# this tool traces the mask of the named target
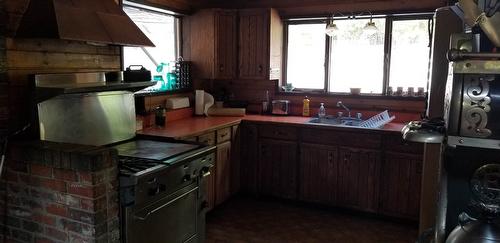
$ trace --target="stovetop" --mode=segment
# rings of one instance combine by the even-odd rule
[[[201,145],[178,142],[171,142],[148,140],[139,139],[112,146],[113,148],[117,149],[119,157],[119,170],[121,176],[132,176],[160,170],[167,167],[176,161],[176,157],[181,157],[183,155],[196,150],[202,147]]]

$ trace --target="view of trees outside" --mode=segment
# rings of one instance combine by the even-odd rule
[[[426,90],[428,74],[429,58],[430,47],[428,29],[428,19],[422,20],[402,20],[393,22],[391,60],[389,85],[393,87],[394,91],[398,87],[403,87],[405,90],[409,87],[413,87],[416,92],[418,87],[422,87]]]
[[[361,88],[361,93],[374,93],[378,94],[382,93],[383,83],[384,45],[385,31],[385,19],[372,19],[378,30],[374,33],[368,33],[363,29],[369,20],[365,19],[350,19],[335,21],[339,29],[339,33],[331,39],[330,67],[330,92],[350,92],[350,88]]]
[[[305,89],[323,89],[325,80],[325,71],[324,67],[325,61],[325,32],[326,24],[322,23],[318,24],[309,24],[289,25],[288,33],[287,74],[287,83],[291,83],[293,87]]]
[[[155,75],[157,66],[161,63],[168,63],[176,60],[175,51],[175,17],[157,12],[125,6],[124,10],[127,14],[148,38],[154,43],[155,47],[124,47],[124,66],[127,67],[131,65],[141,65],[151,71],[152,75]],[[152,57],[148,57],[149,54]]]

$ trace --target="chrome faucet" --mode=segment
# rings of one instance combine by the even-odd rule
[[[350,109],[345,106],[342,102],[343,101],[338,101],[337,103],[337,107],[341,107],[347,111],[348,113],[348,117],[351,118],[351,114]]]

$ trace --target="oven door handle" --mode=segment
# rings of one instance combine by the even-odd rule
[[[151,215],[155,213],[165,207],[168,206],[178,200],[195,191],[199,189],[198,188],[197,186],[189,191],[175,198],[160,206],[150,211],[143,216],[141,216],[134,214],[134,218],[139,220],[144,221]]]

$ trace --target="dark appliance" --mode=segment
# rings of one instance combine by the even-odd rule
[[[434,242],[438,243],[443,242],[451,243],[462,242],[495,242],[499,240],[495,235],[500,235],[500,228],[496,224],[498,212],[492,212],[491,208],[499,207],[500,200],[490,200],[489,204],[482,202],[478,192],[479,184],[474,182],[474,173],[478,174],[485,165],[495,166],[500,164],[500,55],[492,53],[485,53],[473,52],[478,49],[474,43],[481,43],[476,39],[483,37],[471,34],[458,34],[451,37],[450,56],[451,60],[448,79],[446,83],[446,94],[444,98],[444,113],[442,122],[434,122],[424,121],[410,123],[404,130],[403,138],[413,141],[442,143],[440,168],[438,208],[434,230]],[[479,191],[493,197],[491,191],[500,190],[500,186]],[[456,50],[460,50],[460,55],[455,54]],[[489,179],[495,178],[490,175]]]
[[[133,91],[154,84],[154,82],[125,83],[121,82],[107,82],[105,73],[77,73],[75,74],[35,75],[36,97],[44,97],[44,99],[36,100],[37,120],[41,140],[65,143],[112,147],[118,151],[121,213],[121,240],[126,243],[145,242],[169,242],[167,243],[204,242],[205,214],[208,206],[205,189],[207,186],[204,178],[209,174],[209,168],[213,166],[215,146],[205,146],[199,144],[149,136],[136,136],[136,116]]]
[[[461,0],[459,5],[449,8],[470,26],[465,26],[450,37],[446,50],[439,46],[433,45],[433,53],[446,51],[450,62],[442,63],[436,62],[436,56],[432,55],[431,86],[427,110],[427,118],[421,121],[409,123],[403,130],[403,137],[410,141],[426,143],[424,164],[435,164],[435,170],[424,172],[424,178],[431,174],[439,175],[436,182],[438,187],[436,219],[432,229],[433,234],[432,241],[421,241],[438,243],[479,242],[499,242],[500,229],[498,225],[498,210],[500,203],[496,198],[499,190],[497,171],[490,169],[497,167],[500,163],[500,54],[495,51],[495,44],[498,49],[499,43],[493,37],[500,29],[484,25],[500,17],[500,12],[486,14],[482,13],[500,7],[500,2],[481,0]],[[448,71],[447,78],[434,78],[436,72],[443,76],[443,69]],[[481,184],[477,178],[482,176],[488,183]],[[432,87],[438,87],[439,93],[435,93]],[[478,13],[471,19],[470,12]],[[427,159],[434,156],[432,160]]]
[[[138,82],[151,81],[152,79],[151,72],[141,65],[132,65],[128,67],[127,67],[125,71],[123,73],[123,78],[124,82]]]
[[[126,243],[145,242],[203,242],[205,237],[205,214],[208,207],[205,188],[207,183],[204,178],[210,174],[209,170],[214,162],[214,147],[206,147],[196,144],[138,139],[112,146],[118,150],[119,158],[121,218],[122,230],[122,242]]]

